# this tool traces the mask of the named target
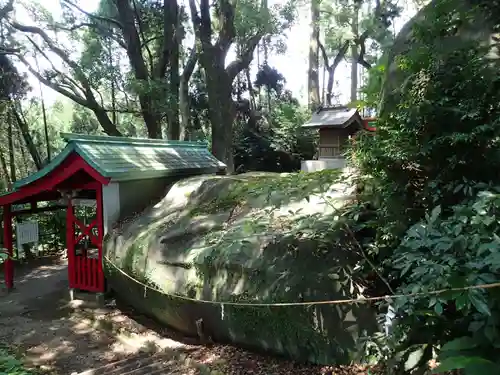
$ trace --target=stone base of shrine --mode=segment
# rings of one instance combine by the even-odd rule
[[[312,160],[308,160],[302,161],[301,166],[301,170],[305,172],[313,172],[330,169],[344,169],[346,166],[346,162],[345,158],[324,158],[326,159]]]
[[[85,304],[86,306],[88,303],[95,304],[100,306],[105,304],[105,293],[96,293],[75,289],[69,289],[69,295],[70,305],[75,308]]]

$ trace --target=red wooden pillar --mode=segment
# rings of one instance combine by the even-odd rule
[[[98,276],[97,274],[98,282],[98,287],[100,290],[100,292],[105,292],[105,281],[103,269],[103,246],[104,228],[103,213],[102,184],[96,188],[96,216],[97,222],[98,254]]]
[[[8,290],[12,290],[14,283],[14,273],[13,252],[12,226],[12,214],[10,205],[3,206],[3,234],[4,246],[7,251],[9,256],[4,265],[4,270],[5,284]]]
[[[74,285],[75,271],[76,273],[75,266],[74,237],[74,210],[72,200],[69,196],[68,199],[67,207],[66,226],[66,243],[68,262],[68,277],[70,288]]]

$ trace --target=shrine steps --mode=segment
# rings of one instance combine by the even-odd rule
[[[147,352],[138,353],[128,358],[109,363],[101,367],[91,369],[78,373],[74,373],[70,375],[158,375],[162,374],[177,375],[183,375],[187,373],[189,369],[199,369],[204,366],[195,362],[190,360],[184,353],[173,353],[170,351],[164,351],[155,353]]]

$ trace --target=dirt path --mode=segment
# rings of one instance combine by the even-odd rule
[[[30,269],[22,269],[16,273],[15,290],[8,295],[3,288],[0,294],[0,342],[17,348],[24,353],[27,364],[45,371],[60,374],[78,373],[129,358],[137,357],[143,360],[143,352],[156,353],[163,349],[178,349],[180,353],[185,349],[190,349],[187,345],[161,337],[131,320],[128,316],[123,315],[112,303],[107,305],[98,304],[92,296],[81,300],[69,301],[67,273],[67,264],[63,261],[55,261]]]
[[[67,267],[64,261],[48,261],[34,268],[26,268],[16,272],[16,289],[9,294],[0,290],[0,344],[7,344],[25,354],[26,364],[48,373],[62,375],[76,374],[95,375],[138,375],[165,374],[182,375],[211,374],[215,375],[244,374],[278,375],[285,374],[329,374],[348,375],[377,374],[360,368],[336,369],[314,366],[303,366],[265,356],[261,356],[227,346],[215,345],[208,347],[198,345],[194,341],[159,326],[147,318],[135,315],[133,311],[122,306],[118,309],[113,300],[99,305],[92,296],[69,302]]]

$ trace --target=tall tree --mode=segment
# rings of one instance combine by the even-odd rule
[[[184,65],[182,74],[180,78],[179,91],[179,103],[181,119],[180,136],[180,140],[190,140],[192,129],[190,97],[189,92],[189,82],[198,62],[198,55],[196,51],[196,46],[193,46]]]
[[[311,0],[311,7],[310,11],[311,15],[311,32],[309,44],[309,59],[308,82],[308,101],[310,109],[315,110],[320,105],[319,84],[319,45],[318,43],[320,35],[320,0]]]
[[[20,74],[13,64],[9,57],[5,54],[0,54],[0,96],[1,110],[7,119],[8,131],[9,136],[13,131],[11,126],[16,123],[21,131],[22,137],[37,169],[41,169],[42,165],[41,157],[39,151],[35,146],[33,140],[28,124],[22,118],[22,111],[20,103],[29,89],[27,82],[26,77]],[[2,30],[0,49],[6,48],[5,37]],[[0,9],[0,15],[3,13]],[[7,47],[8,51],[11,48]],[[10,143],[10,136],[8,141]]]
[[[323,60],[323,64],[325,69],[328,74],[327,82],[326,87],[322,88],[327,91],[326,92],[325,104],[328,106],[332,105],[333,93],[333,88],[335,80],[335,71],[346,55],[349,47],[349,40],[339,40],[334,48],[335,54],[332,61],[330,57],[331,53],[328,52],[326,47],[318,39],[318,43],[321,53]]]
[[[179,17],[180,9],[176,1],[163,0],[162,2],[144,1],[114,0],[110,2],[103,1],[97,13],[87,13],[71,0],[61,0],[68,15],[66,22],[55,24],[47,21],[44,27],[20,24],[9,14],[9,26],[27,35],[28,47],[50,62],[47,52],[55,54],[67,68],[68,72],[58,69],[54,66],[43,74],[36,71],[30,64],[28,58],[21,54],[17,56],[41,82],[92,111],[105,132],[110,135],[122,135],[113,120],[109,117],[108,112],[117,112],[110,109],[92,78],[87,67],[81,65],[68,48],[64,48],[58,41],[57,34],[63,32],[70,38],[78,42],[81,38],[82,30],[87,30],[102,44],[111,41],[125,50],[133,80],[128,86],[137,99],[139,107],[137,111],[142,117],[150,138],[162,138],[162,121],[166,118],[169,126],[168,131],[169,138],[178,139],[180,134],[179,115],[179,88],[180,84],[179,65],[179,50],[183,35],[183,28]]]
[[[346,58],[350,60],[351,72],[351,87],[350,98],[352,102],[357,101],[358,81],[358,66],[361,65],[365,69],[370,69],[376,60],[375,56],[367,56],[369,51],[372,55],[379,46],[385,45],[392,35],[389,27],[393,19],[399,14],[400,10],[392,0],[379,1],[363,0],[324,0],[321,4],[320,16],[322,33],[318,36],[317,42],[322,56],[322,64],[328,75],[327,84],[323,88],[326,92],[325,104],[330,105],[334,96],[333,89],[335,81],[335,72],[339,64]]]
[[[232,0],[219,0],[214,10],[219,29],[215,38],[214,28],[209,0],[201,0],[199,10],[194,0],[189,0],[192,21],[196,39],[199,44],[200,63],[205,72],[206,86],[209,104],[209,116],[211,124],[211,139],[212,153],[218,158],[226,163],[229,171],[233,172],[233,124],[236,114],[236,107],[232,97],[232,85],[234,80],[239,73],[248,67],[253,58],[254,51],[262,37],[270,30],[270,16],[266,0],[254,4],[250,3],[244,4],[261,16],[260,22],[247,29],[247,34],[238,34],[235,21],[243,15],[237,13],[236,4],[239,2]],[[226,66],[226,56],[232,45],[237,42],[240,46],[238,57]]]

